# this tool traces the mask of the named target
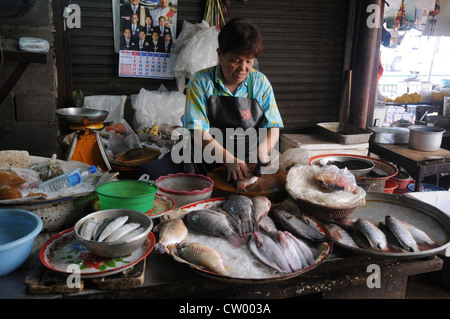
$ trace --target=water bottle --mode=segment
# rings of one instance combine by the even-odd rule
[[[39,187],[42,191],[47,192],[57,192],[62,189],[68,187],[74,186],[80,183],[88,177],[88,176],[97,172],[97,168],[93,165],[87,168],[84,167],[75,169],[66,173],[46,181],[40,184]]]

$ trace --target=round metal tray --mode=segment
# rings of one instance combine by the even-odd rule
[[[79,124],[84,124],[84,119],[87,119],[91,123],[98,122],[102,122],[106,119],[109,114],[107,111],[96,109],[71,107],[73,108],[67,108],[57,109],[56,112],[60,117],[72,123]]]
[[[419,228],[425,232],[435,241],[439,244],[439,247],[418,252],[399,253],[381,252],[367,249],[348,246],[334,241],[336,245],[354,253],[372,255],[385,258],[405,259],[414,258],[419,258],[434,255],[446,249],[450,244],[450,218],[446,213],[435,207],[419,200],[399,195],[374,192],[368,192],[366,198],[366,205],[358,207],[348,218],[364,218],[372,222],[376,225],[380,222],[384,221],[386,215],[390,215],[396,218],[407,222]]]

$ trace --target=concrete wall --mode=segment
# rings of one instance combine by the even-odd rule
[[[57,106],[57,88],[55,58],[54,54],[50,54],[46,64],[31,64],[13,88],[7,98],[0,106],[0,150],[26,150],[32,155],[49,157],[54,153],[59,154],[59,145],[57,141],[59,134],[58,122],[55,113]],[[54,47],[54,34],[52,4],[52,0],[38,0],[32,9],[24,15],[15,19],[0,18],[0,36],[4,37],[2,44],[3,49],[16,45],[19,38],[24,36],[45,39]],[[0,88],[15,68],[16,63],[5,61],[0,72]]]

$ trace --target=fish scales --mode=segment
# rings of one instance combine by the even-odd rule
[[[253,253],[255,257],[268,266],[275,269],[281,273],[290,273],[291,271],[289,264],[279,244],[277,243],[270,237],[261,233],[256,232],[251,235],[248,245],[249,250]]]
[[[155,251],[160,253],[164,253],[165,249],[173,247],[174,245],[183,241],[186,237],[188,233],[187,227],[181,219],[169,219],[163,221],[157,225],[154,229],[154,231],[159,233],[159,240],[157,244],[155,244]]]
[[[227,197],[227,198],[222,205],[222,209],[231,215],[240,225],[240,236],[247,236],[252,233],[254,229],[252,220],[253,212],[253,204],[250,198],[245,196],[233,194]]]
[[[387,226],[397,238],[403,248],[411,252],[418,252],[419,250],[417,244],[412,235],[406,226],[397,219],[389,215],[385,217],[385,222]]]
[[[220,274],[227,274],[229,270],[225,266],[223,262],[222,258],[218,252],[212,248],[202,244],[198,243],[186,243],[182,242],[175,245],[175,246],[180,257],[189,262],[195,265],[210,271]]]
[[[306,224],[301,220],[292,214],[288,213],[287,211],[276,209],[271,209],[270,213],[274,220],[276,224],[288,231],[296,236],[309,240],[316,241],[324,241],[328,239],[322,234]]]
[[[355,223],[356,230],[358,230],[368,241],[372,249],[385,252],[389,251],[386,235],[377,227],[371,222],[365,219],[359,218]],[[357,236],[355,239],[356,240]]]

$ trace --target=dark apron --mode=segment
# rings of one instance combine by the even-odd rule
[[[218,129],[221,133],[224,141],[216,140],[224,147],[235,156],[248,163],[257,157],[257,148],[258,134],[258,129],[264,117],[264,113],[257,100],[253,98],[253,81],[249,76],[248,83],[248,97],[220,96],[217,87],[214,88],[214,94],[207,100],[207,112],[210,125],[210,134],[214,137],[214,128]],[[204,160],[203,163],[193,163],[194,171],[191,165],[185,170],[206,175],[210,170],[223,165],[223,163],[206,163]],[[244,131],[251,128],[257,129],[248,131],[256,133],[256,136],[249,137]],[[243,130],[242,134],[234,130],[241,127]],[[252,143],[252,137],[256,137],[256,144]],[[233,129],[231,134],[225,129]],[[237,151],[245,149],[244,154]],[[191,145],[193,151],[193,142]],[[252,156],[248,155],[255,154]]]

